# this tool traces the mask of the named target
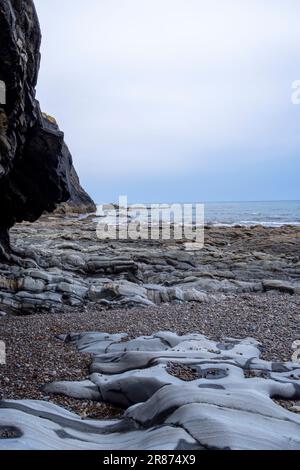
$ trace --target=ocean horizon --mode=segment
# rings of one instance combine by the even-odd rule
[[[300,226],[300,200],[282,201],[243,201],[221,202],[204,202],[204,220],[206,225],[231,226],[239,225],[244,226],[251,226],[260,225],[270,227],[278,227],[286,225]],[[150,208],[151,203],[143,203],[145,207]],[[192,204],[186,202],[180,204]],[[166,203],[166,207],[172,204]]]
[[[255,201],[233,202],[205,202],[205,222],[208,224],[230,226],[237,225],[247,226],[260,225],[272,227],[279,227],[285,225],[289,225],[300,226],[300,201]]]

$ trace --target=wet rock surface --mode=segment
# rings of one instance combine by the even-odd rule
[[[207,227],[204,249],[200,249],[183,241],[104,241],[97,238],[95,216],[82,217],[44,216],[34,224],[19,224],[10,231],[15,263],[0,264],[0,305],[2,311],[24,314],[61,311],[68,306],[74,307],[99,305],[110,308],[159,305],[165,303],[208,302],[212,299],[221,299],[229,295],[251,294],[265,292],[269,295],[277,295],[282,292],[298,296],[300,285],[300,245],[299,228],[285,227],[271,229],[262,227],[244,228],[229,228]]]
[[[90,378],[82,382],[55,382],[46,386],[47,392],[64,394],[85,400],[103,401],[127,408],[124,414],[120,419],[104,420],[83,420],[78,416],[52,404],[39,401],[1,401],[0,406],[0,449],[152,449],[237,449],[258,450],[300,449],[300,417],[277,405],[271,398],[276,397],[287,400],[300,398],[300,364],[261,361],[258,342],[251,338],[240,340],[228,337],[221,342],[212,341],[200,334],[189,334],[181,337],[171,332],[163,332],[126,341],[123,334],[112,335],[107,333],[92,332],[80,334],[72,334],[62,339],[74,342],[79,351],[93,353]],[[170,373],[170,361],[185,369],[191,368],[199,373],[188,381]],[[13,435],[6,431],[14,429]],[[249,377],[249,371],[255,374]]]

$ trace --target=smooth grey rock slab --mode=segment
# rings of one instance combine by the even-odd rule
[[[69,381],[62,382],[52,383],[45,386],[44,389],[45,392],[51,394],[58,394],[68,396],[77,399],[84,399],[88,400],[101,401],[102,397],[100,392],[97,386],[92,381],[87,380],[80,382],[67,382]]]
[[[179,449],[199,448],[197,442],[181,427],[166,426],[162,429],[135,429],[134,425],[124,420],[106,420],[102,421],[90,420],[83,420],[79,417],[53,404],[37,401],[22,401],[16,402],[6,401],[0,403],[0,429],[7,427],[13,428],[18,436],[12,439],[0,439],[0,450],[135,450],[139,449],[152,450],[162,449],[173,450],[175,441]]]
[[[281,292],[285,292],[291,294],[291,295],[300,293],[300,284],[298,283],[293,283],[280,280],[266,280],[264,281],[263,282],[263,287],[265,291],[273,290],[277,290]]]
[[[300,450],[300,416],[289,411],[276,404],[271,398],[300,399],[300,364],[291,362],[281,363],[260,360],[259,344],[252,337],[242,340],[227,338],[220,342],[213,341],[199,334],[179,336],[171,332],[160,332],[151,336],[125,341],[126,335],[113,335],[93,332],[68,335],[62,339],[76,342],[78,350],[93,353],[90,379],[79,382],[57,382],[46,386],[47,393],[57,393],[79,398],[106,402],[123,406],[126,410],[122,418],[108,421],[82,420],[76,415],[49,403],[34,401],[1,401],[0,406],[0,428],[14,429],[15,438],[0,440],[0,449],[165,449],[239,449]]]

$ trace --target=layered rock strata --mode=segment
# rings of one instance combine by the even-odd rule
[[[0,307],[4,311],[22,314],[62,311],[67,307],[79,308],[93,306],[112,308],[116,307],[151,306],[164,303],[207,302],[212,298],[221,299],[225,296],[266,293],[270,296],[282,291],[297,296],[300,291],[300,261],[298,256],[300,242],[299,229],[291,227],[272,229],[257,227],[250,230],[246,228],[207,228],[204,248],[198,250],[186,242],[130,241],[106,241],[97,239],[96,233],[97,221],[94,216],[80,217],[64,217],[44,216],[34,224],[25,223],[15,226],[11,231],[12,247],[19,264],[1,263],[0,268]]]

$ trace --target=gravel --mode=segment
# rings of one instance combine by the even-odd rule
[[[169,362],[167,365],[167,371],[169,374],[181,379],[181,380],[186,381],[192,381],[200,378],[200,376],[196,369],[191,367],[184,364]]]
[[[90,354],[77,353],[74,344],[65,344],[56,336],[72,332],[100,331],[110,333],[126,332],[131,338],[141,335],[148,335],[161,330],[172,330],[179,334],[192,333],[201,333],[212,339],[219,340],[227,336],[237,338],[254,337],[262,343],[262,359],[277,361],[290,361],[293,353],[292,345],[294,341],[300,339],[300,295],[270,294],[245,294],[202,303],[194,303],[170,305],[166,304],[155,307],[109,310],[97,307],[87,310],[66,309],[63,314],[54,314],[26,316],[8,316],[0,318],[0,339],[6,343],[7,365],[0,365],[0,396],[5,399],[38,399],[51,401],[79,414],[84,418],[108,418],[120,416],[122,410],[113,406],[91,402],[86,402],[59,396],[48,396],[42,391],[43,384],[59,380],[81,380],[89,377]],[[283,402],[278,403],[296,412],[300,402]],[[187,381],[192,371],[176,370],[176,365],[172,365],[174,374],[182,374]]]

